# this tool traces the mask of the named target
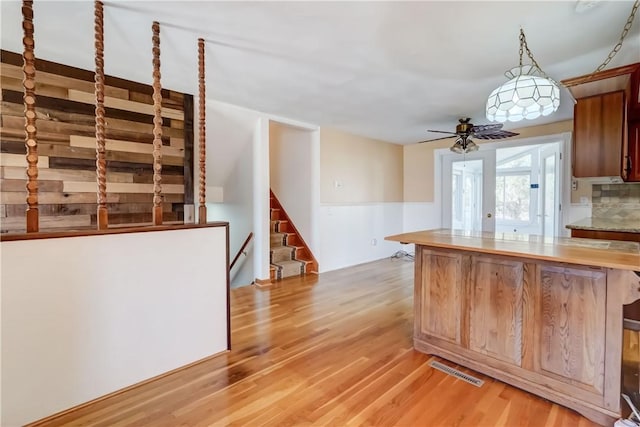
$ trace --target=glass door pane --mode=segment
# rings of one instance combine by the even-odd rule
[[[482,204],[483,162],[481,159],[468,161],[456,161],[452,162],[452,172],[451,176],[452,182],[452,228],[455,229],[477,231],[482,231]]]
[[[551,146],[542,152],[542,175],[541,184],[542,196],[542,234],[545,236],[555,236],[557,233],[557,226],[559,215],[559,151],[557,146]]]
[[[495,193],[493,189],[495,185],[495,151],[485,151],[462,155],[454,154],[443,157],[443,188],[442,196],[443,222],[443,227],[460,230],[482,232],[494,232],[495,220],[493,213],[495,205]]]

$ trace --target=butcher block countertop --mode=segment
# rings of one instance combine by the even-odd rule
[[[640,220],[636,219],[619,219],[597,218],[586,218],[568,225],[565,227],[569,229],[574,229],[596,231],[627,232],[625,233],[640,233]]]
[[[577,238],[547,237],[506,233],[485,233],[459,230],[437,229],[405,233],[386,237],[387,240],[434,247],[467,250],[476,252],[509,256],[517,256],[525,258],[626,270],[640,271],[640,244],[635,242],[601,240]]]

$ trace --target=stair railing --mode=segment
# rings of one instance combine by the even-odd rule
[[[229,267],[230,272],[240,257],[241,253],[242,254],[246,255],[245,249],[253,237],[253,232],[250,232],[243,244],[235,256]]]

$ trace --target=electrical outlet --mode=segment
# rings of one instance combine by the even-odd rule
[[[377,239],[375,238],[374,237],[371,241],[371,245],[373,246],[377,246]]]

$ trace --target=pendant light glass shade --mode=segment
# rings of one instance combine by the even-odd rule
[[[489,95],[486,106],[486,116],[488,120],[500,122],[508,121],[515,122],[525,119],[530,120],[556,112],[560,104],[560,90],[556,83],[551,79],[535,75],[537,69],[532,65],[516,67],[505,74],[510,80],[497,88]]]

